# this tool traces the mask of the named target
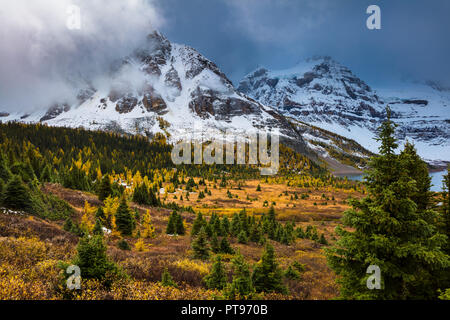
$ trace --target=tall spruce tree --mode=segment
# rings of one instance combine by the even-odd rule
[[[81,277],[84,279],[92,279],[105,280],[112,275],[116,276],[120,275],[120,269],[107,257],[107,248],[102,236],[86,236],[81,238],[77,247],[77,254],[72,264],[81,268]]]
[[[225,237],[223,237],[220,244],[220,252],[224,254],[233,254],[234,252],[234,251],[229,242],[227,238]]]
[[[201,212],[198,212],[196,218],[193,223],[193,225],[191,231],[191,236],[195,236],[199,233],[201,228],[206,225],[206,222]]]
[[[218,254],[215,258],[214,264],[213,264],[211,272],[204,278],[204,281],[206,285],[209,289],[214,289],[223,290],[225,287],[227,283],[227,277],[225,268],[222,261],[222,257]]]
[[[131,236],[133,232],[134,226],[135,226],[133,216],[130,209],[129,208],[125,198],[122,198],[121,202],[119,206],[115,215],[116,219],[116,225],[118,230],[122,235],[127,236]]]
[[[228,285],[224,293],[225,297],[232,300],[239,299],[251,299],[255,291],[252,282],[250,269],[243,256],[239,253],[232,261],[233,265],[233,278],[232,283]]]
[[[402,161],[403,169],[406,171],[410,178],[414,180],[416,185],[410,196],[411,200],[412,200],[416,203],[418,211],[423,212],[429,208],[432,195],[432,192],[430,191],[431,185],[431,179],[426,162],[421,159],[416,150],[414,145],[408,142],[405,145],[404,150],[400,154],[400,161]]]
[[[193,255],[195,259],[207,260],[209,258],[210,254],[210,250],[208,244],[207,236],[205,231],[205,227],[202,227],[198,235],[194,240],[192,243]]]
[[[110,177],[107,175],[105,175],[102,179],[99,185],[97,192],[98,197],[100,201],[103,201],[107,199],[108,197],[113,195],[113,192],[110,180]]]
[[[220,252],[220,244],[216,233],[214,232],[211,238],[210,244],[211,248],[211,251],[216,254]]]
[[[5,157],[1,151],[0,152],[0,179],[2,179],[6,184],[12,176],[12,174],[7,163],[7,161]]]
[[[368,194],[364,199],[351,201],[352,209],[345,212],[343,222],[347,228],[336,228],[340,238],[333,248],[327,249],[327,255],[330,266],[338,274],[341,287],[341,297],[348,299],[418,299],[435,298],[437,290],[433,272],[449,265],[449,258],[441,249],[445,242],[445,236],[439,233],[435,225],[431,224],[429,218],[425,219],[423,212],[418,211],[418,206],[412,199],[418,192],[417,181],[413,179],[407,169],[411,161],[394,153],[398,146],[394,135],[396,126],[391,120],[389,107],[387,109],[387,119],[380,127],[378,140],[381,144],[378,155],[371,159],[365,182]],[[382,290],[369,290],[366,282],[370,276],[367,272],[370,265],[378,266],[381,270]],[[436,213],[428,211],[427,217]]]
[[[104,235],[103,230],[102,224],[101,223],[99,219],[96,219],[96,223],[93,230],[93,234],[95,235],[102,236]]]
[[[31,199],[30,192],[23,182],[21,178],[16,175],[10,181],[6,187],[5,193],[3,201],[3,205],[8,208],[16,210],[22,210],[26,211],[32,209],[32,203]]]
[[[183,220],[182,216],[175,211],[173,211],[169,217],[168,224],[166,229],[166,233],[170,235],[184,235],[185,233],[185,229]]]
[[[153,191],[144,183],[141,183],[140,185],[135,188],[133,195],[133,202],[135,202],[139,204],[153,206],[157,206],[158,204],[158,200],[155,195]]]
[[[255,288],[257,292],[274,293],[280,293],[287,294],[287,289],[283,283],[283,273],[278,264],[276,260],[273,245],[267,244],[262,256],[261,260],[255,265],[252,276],[252,281]]]
[[[449,256],[450,254],[450,165],[448,165],[447,169],[447,173],[443,178],[443,202],[442,206],[443,210],[442,209],[443,217],[443,226],[444,224],[443,232],[447,237],[446,252]]]
[[[450,256],[450,165],[448,165],[447,170],[447,174],[443,178],[443,188],[442,219],[442,227],[443,225],[442,231],[447,237],[447,242],[444,248],[446,254]],[[440,282],[441,289],[447,289],[447,296],[450,292],[450,266],[438,273],[438,277],[443,279]]]

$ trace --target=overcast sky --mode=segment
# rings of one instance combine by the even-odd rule
[[[371,84],[386,82],[392,78],[405,77],[434,79],[450,82],[450,1],[445,0],[299,0],[161,0],[159,4],[166,21],[161,30],[173,41],[188,44],[194,47],[218,64],[235,84],[247,73],[259,66],[278,69],[292,66],[302,59],[315,55],[329,55],[349,67],[358,75]],[[370,4],[380,5],[382,15],[382,29],[373,31],[367,29],[366,24],[367,17],[366,10]]]
[[[395,78],[408,77],[420,80],[440,80],[450,85],[450,0],[444,0],[190,0],[16,0],[2,2],[0,6],[0,111],[13,111],[46,108],[56,101],[75,99],[76,79],[102,80],[112,62],[125,56],[145,41],[145,36],[155,28],[160,30],[172,41],[194,47],[218,65],[236,85],[248,73],[260,65],[272,69],[288,68],[313,55],[328,55],[347,66],[370,85],[386,83]],[[381,7],[382,30],[368,30],[366,8],[374,3]],[[82,29],[73,31],[67,28],[67,7],[73,4],[81,8]]]

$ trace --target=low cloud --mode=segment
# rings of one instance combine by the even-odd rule
[[[15,0],[3,3],[0,7],[0,44],[0,111],[16,112],[14,111],[27,112],[40,108],[46,108],[53,103],[75,99],[78,87],[82,87],[84,82],[106,74],[113,62],[131,53],[133,49],[141,45],[148,34],[165,22],[153,0],[126,0],[118,1],[96,0]],[[74,5],[80,8],[81,26],[79,30],[70,30],[67,26],[69,15],[67,9]]]

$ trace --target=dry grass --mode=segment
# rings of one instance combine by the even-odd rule
[[[207,290],[202,281],[211,266],[211,262],[203,262],[192,260],[191,241],[189,230],[195,217],[193,213],[182,213],[187,223],[188,235],[173,237],[164,233],[171,210],[153,208],[131,204],[132,209],[136,209],[142,214],[149,209],[156,231],[157,237],[145,240],[148,250],[144,252],[119,250],[117,246],[118,237],[107,236],[108,255],[123,268],[130,277],[128,282],[114,284],[114,288],[106,289],[96,282],[84,283],[86,290],[71,298],[78,299],[210,299],[219,293]],[[30,216],[7,215],[0,213],[0,254],[2,261],[0,271],[2,284],[8,288],[0,292],[0,299],[61,299],[65,293],[59,281],[60,270],[56,268],[57,260],[68,261],[73,257],[78,239],[73,235],[62,230],[63,221],[57,222],[48,222]],[[180,201],[180,192],[177,200],[172,199],[174,195],[168,195],[167,201],[173,201],[183,206],[191,206],[208,216],[214,212],[224,215],[231,215],[245,208],[249,214],[259,215],[267,211],[266,202],[270,205],[274,202],[279,221],[294,221],[304,229],[309,225],[315,226],[320,234],[324,233],[329,242],[333,242],[334,229],[339,223],[339,219],[348,207],[345,201],[350,194],[346,191],[323,189],[319,190],[290,187],[280,184],[267,184],[254,180],[245,182],[238,191],[236,183],[220,190],[218,182],[215,189],[213,182],[207,182],[207,187],[213,194],[197,202],[198,195],[191,194],[190,201]],[[327,265],[322,246],[315,242],[308,240],[298,239],[294,244],[287,246],[272,242],[281,267],[285,269],[295,261],[306,265],[306,270],[299,281],[285,280],[291,292],[288,296],[272,295],[264,295],[263,299],[330,299],[339,295],[334,280],[334,275]],[[80,220],[85,201],[96,207],[102,204],[95,195],[67,189],[55,184],[47,184],[43,190],[65,200],[76,209],[76,220]],[[232,247],[239,250],[251,265],[259,261],[264,248],[255,244],[242,245],[231,239]],[[165,288],[157,285],[166,267],[181,289]],[[231,280],[231,257],[226,257],[224,261]],[[133,237],[126,239],[132,248],[137,239]],[[238,198],[229,199],[227,195],[228,190]],[[261,185],[262,192],[256,191],[257,184]],[[301,194],[308,194],[307,198],[302,199]],[[351,196],[360,197],[360,193]],[[293,198],[296,193],[299,199]]]

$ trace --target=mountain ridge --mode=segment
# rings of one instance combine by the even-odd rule
[[[81,127],[96,130],[110,130],[128,134],[140,134],[152,136],[158,133],[166,134],[170,142],[175,142],[189,136],[197,137],[200,133],[204,139],[208,140],[229,131],[238,137],[245,136],[250,130],[262,130],[279,135],[282,141],[302,153],[315,158],[315,153],[311,151],[289,122],[269,107],[249,98],[236,90],[231,82],[215,64],[191,47],[173,43],[156,30],[148,36],[145,45],[131,52],[129,56],[117,61],[111,68],[111,72],[106,77],[106,81],[98,88],[91,81],[86,81],[78,94],[76,103],[56,102],[49,108],[28,114],[18,113],[4,114],[0,121],[18,121],[76,128]],[[202,132],[194,132],[200,125]]]
[[[358,77],[348,68],[329,57],[314,57],[303,61],[290,69],[274,71],[261,67],[246,76],[239,84],[238,90],[264,104],[273,106],[275,110],[284,115],[357,141],[372,152],[376,152],[378,147],[375,140],[377,128],[385,118],[385,107],[390,104],[393,120],[399,124],[397,136],[402,143],[409,139],[415,143],[421,155],[429,161],[450,160],[450,151],[441,151],[450,144],[450,121],[447,115],[450,110],[450,93],[435,83],[402,83],[385,88],[373,88]]]

